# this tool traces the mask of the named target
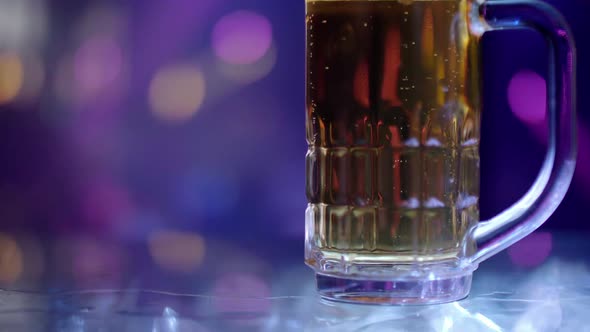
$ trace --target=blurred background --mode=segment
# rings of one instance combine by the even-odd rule
[[[130,0],[124,1],[0,0],[0,286],[15,289],[117,287],[159,287],[193,292],[270,295],[277,292],[266,279],[278,261],[303,261],[305,193],[304,68],[304,0]],[[489,218],[520,198],[536,177],[545,153],[544,100],[547,58],[543,38],[532,32],[492,32],[484,38],[484,111],[481,155],[482,189],[480,202],[482,218]],[[590,0],[550,0],[568,19],[578,43],[579,162],[573,183],[564,203],[540,231],[501,255],[523,268],[534,268],[551,254],[554,233],[590,230],[584,206],[590,202],[590,100],[585,92],[590,86],[590,39],[586,38]]]

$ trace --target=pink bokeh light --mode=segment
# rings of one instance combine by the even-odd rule
[[[544,262],[549,256],[552,250],[553,244],[552,235],[548,232],[535,232],[515,244],[508,249],[508,254],[511,260],[516,266],[528,268],[536,267]]]
[[[523,70],[515,74],[511,80],[508,89],[508,100],[513,114],[522,122],[527,125],[537,139],[543,143],[547,144],[548,128],[545,122],[545,112],[547,108],[546,97],[546,83],[545,79],[533,71],[527,70]],[[578,154],[577,165],[573,183],[584,195],[588,200],[590,196],[590,130],[587,124],[583,122],[579,122],[578,127]],[[570,54],[568,61],[571,67],[572,58]]]
[[[529,126],[536,126],[544,123],[547,104],[546,103],[546,84],[545,79],[535,72],[528,70],[522,70],[515,74],[510,81],[508,88],[508,101],[514,115],[522,122]]]
[[[257,13],[250,11],[241,10],[229,14],[221,18],[214,28],[212,35],[212,46],[216,55],[224,61],[231,64],[251,64],[261,59],[267,53],[271,46],[272,40],[272,27],[267,18]]]

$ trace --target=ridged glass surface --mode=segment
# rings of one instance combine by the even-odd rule
[[[443,1],[307,1],[307,138],[309,145],[307,157],[307,196],[310,204],[307,213],[307,262],[317,266],[317,258],[365,263],[391,263],[409,261],[437,261],[456,257],[465,234],[478,221],[480,111],[478,98],[477,41],[469,38],[466,15],[467,3],[461,0]]]

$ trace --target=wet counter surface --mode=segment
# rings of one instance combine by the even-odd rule
[[[299,240],[287,241],[273,249],[253,244],[237,245],[233,242],[182,233],[163,233],[143,243],[121,245],[111,242],[76,236],[54,241],[34,241],[22,237],[14,240],[15,244],[26,244],[11,249],[5,244],[0,280],[6,285],[0,295],[0,331],[146,332],[211,331],[572,331],[590,331],[590,236],[586,234],[537,232],[516,246],[484,263],[476,272],[471,296],[462,301],[441,305],[400,307],[342,304],[324,301],[315,294],[314,274],[302,262],[302,244]],[[20,270],[14,268],[16,258],[21,258]]]

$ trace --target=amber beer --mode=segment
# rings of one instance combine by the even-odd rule
[[[417,261],[431,262],[449,259],[457,255],[463,235],[478,221],[479,165],[478,153],[480,124],[479,86],[477,41],[470,38],[464,14],[468,3],[462,0],[404,1],[357,1],[307,1],[307,139],[309,146],[307,157],[307,195],[309,202],[306,219],[306,259],[308,264],[323,269],[331,262],[370,264]]]

